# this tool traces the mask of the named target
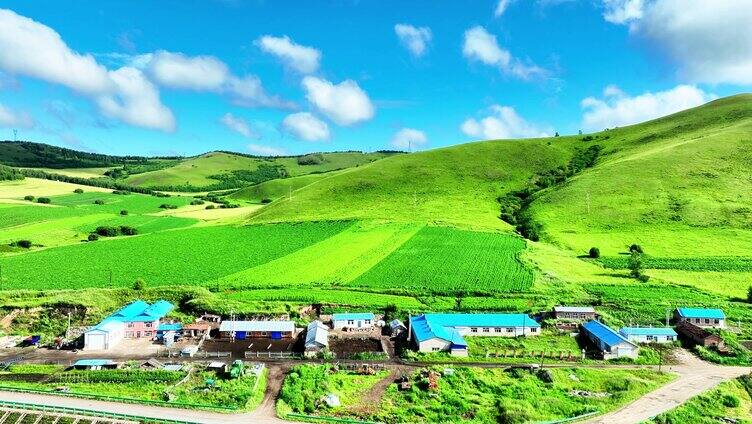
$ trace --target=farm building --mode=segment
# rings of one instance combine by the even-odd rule
[[[685,321],[686,322],[680,322],[676,327],[676,331],[685,339],[691,342],[691,343],[705,347],[713,347],[721,350],[725,348],[725,344],[723,340],[720,336],[711,333],[700,327]]]
[[[721,309],[698,308],[676,308],[674,315],[675,320],[677,323],[684,322],[688,322],[700,327],[719,328],[726,328],[726,318],[724,313]]]
[[[587,322],[582,325],[583,331],[588,338],[598,349],[604,359],[612,359],[624,357],[634,358],[638,356],[639,347],[609,327],[597,320],[593,320]]]
[[[161,323],[157,328],[156,336],[157,340],[163,340],[165,336],[172,337],[175,341],[182,333],[183,326],[179,323]]]
[[[82,359],[75,362],[71,367],[78,370],[92,370],[113,369],[117,368],[118,364],[112,360],[108,359]]]
[[[596,314],[594,308],[590,307],[574,306],[555,306],[552,311],[554,319],[562,319],[582,321],[591,320],[595,319]]]
[[[233,338],[236,340],[244,340],[248,338],[269,338],[273,340],[291,338],[295,335],[295,325],[293,321],[272,321],[224,321],[219,325],[220,336],[226,338]]]
[[[199,338],[208,337],[210,333],[213,328],[218,328],[219,325],[207,322],[195,322],[183,326],[182,332],[183,337],[194,338]]]
[[[160,320],[175,307],[169,302],[161,300],[151,305],[141,300],[137,300],[125,306],[106,318],[97,325],[84,332],[84,350],[105,350],[110,349],[125,338],[151,338],[155,337]]]
[[[467,356],[468,350],[464,336],[494,336],[499,337],[534,336],[540,334],[540,324],[525,314],[425,314],[415,317],[410,317],[410,335],[414,338],[419,352],[428,352],[449,351],[452,355]]]
[[[305,345],[304,347],[306,356],[315,356],[316,353],[328,348],[329,344],[328,342],[329,332],[329,328],[320,321],[313,321],[308,325],[306,334]]]
[[[393,319],[389,324],[390,332],[391,336],[396,337],[406,332],[407,328],[402,321],[398,319]]]
[[[332,327],[335,329],[362,328],[369,328],[374,326],[375,321],[375,317],[373,313],[336,313],[332,315]]]
[[[618,331],[621,335],[631,342],[636,343],[671,343],[677,340],[677,333],[672,328],[666,327],[660,327],[656,328],[652,327],[623,327]]]

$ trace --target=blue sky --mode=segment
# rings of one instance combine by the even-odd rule
[[[716,97],[749,91],[752,80],[752,15],[744,0],[720,0],[713,4],[699,0],[639,0],[339,1],[315,2],[226,0],[222,1],[5,1],[0,12],[0,139],[12,139],[14,127],[22,139],[111,154],[195,154],[217,149],[263,154],[298,153],[335,150],[426,149],[488,138],[515,138],[595,130],[638,122],[706,102]]]

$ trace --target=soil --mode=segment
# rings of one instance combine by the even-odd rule
[[[329,341],[329,349],[335,354],[337,358],[346,358],[358,353],[379,352],[377,353],[383,352],[381,342],[379,339],[371,338],[353,338],[339,339],[331,338]]]

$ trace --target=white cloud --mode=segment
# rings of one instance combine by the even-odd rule
[[[8,10],[0,9],[0,58],[0,69],[11,74],[23,75],[67,87],[94,100],[103,115],[136,126],[167,131],[172,131],[176,125],[171,111],[162,104],[158,90],[143,75],[140,70],[128,66],[112,71],[98,63],[92,55],[82,55],[70,49],[57,32],[47,26]]]
[[[494,15],[495,17],[499,17],[503,15],[506,10],[513,0],[499,0],[494,11]]]
[[[401,149],[414,149],[427,143],[428,139],[424,132],[416,129],[408,128],[404,128],[395,133],[391,140],[391,145],[396,148]]]
[[[281,156],[286,155],[286,151],[284,149],[276,148],[275,147],[256,144],[249,144],[245,147],[252,153],[257,155],[266,156]]]
[[[401,42],[413,56],[418,57],[422,56],[426,52],[427,44],[432,40],[432,33],[429,27],[417,27],[406,24],[397,24],[394,28],[396,34]]]
[[[286,116],[282,122],[282,129],[286,132],[291,134],[297,138],[306,141],[321,141],[328,140],[330,136],[330,132],[327,124],[308,112],[300,112]]]
[[[266,35],[256,40],[256,45],[264,51],[277,57],[284,63],[284,65],[303,74],[309,74],[317,71],[320,65],[320,61],[322,55],[320,51],[314,48],[301,45],[294,42],[287,36],[277,37]]]
[[[107,73],[118,89],[113,93],[99,96],[96,101],[104,115],[135,126],[172,132],[176,125],[174,117],[170,109],[161,103],[159,91],[144,75],[141,70],[130,67],[124,67]]]
[[[182,54],[163,51],[159,51],[152,55],[148,63],[148,72],[152,79],[161,86],[179,89],[187,89],[199,91],[217,91],[221,89],[229,77],[228,67],[220,60],[211,56],[199,56],[189,57]],[[144,56],[137,56],[138,59]]]
[[[231,130],[238,133],[247,138],[258,138],[258,135],[254,133],[250,126],[246,120],[242,118],[234,116],[232,113],[227,113],[220,118],[220,122],[226,127]]]
[[[23,113],[15,112],[8,108],[0,104],[0,127],[17,128],[30,128],[34,126],[34,122],[30,115]]]
[[[529,122],[517,114],[514,108],[508,106],[494,105],[488,109],[488,115],[478,120],[471,118],[465,120],[461,125],[460,129],[465,135],[476,138],[491,139],[503,139],[544,137],[550,136],[553,131],[549,128],[543,128]]]
[[[707,93],[697,87],[689,85],[680,85],[672,89],[654,93],[646,93],[638,96],[630,97],[619,90],[620,94],[614,95],[604,92],[605,98],[601,99],[589,97],[582,100],[581,105],[584,110],[582,121],[583,130],[592,131],[598,131],[609,128],[634,124],[671,114],[689,108],[697,106],[712,100],[715,96]]]
[[[748,0],[647,0],[640,2],[633,1],[632,11],[623,16],[632,16],[626,20],[612,19],[611,22],[629,24],[631,34],[644,40],[647,44],[661,52],[676,66],[679,77],[686,81],[694,83],[727,83],[743,85],[752,84],[752,6]]]
[[[499,46],[496,37],[488,32],[482,26],[477,26],[467,30],[464,34],[463,53],[467,59],[479,61],[490,66],[497,67],[504,73],[526,80],[544,76],[548,73],[546,70],[533,64],[527,64],[513,57],[510,52],[504,49]]]
[[[356,82],[351,80],[346,80],[338,84],[334,84],[326,80],[308,76],[303,79],[302,84],[306,92],[306,98],[315,108],[339,125],[347,126],[372,119],[375,112],[374,107],[366,92],[360,88]]]
[[[606,21],[617,24],[625,24],[639,19],[643,17],[644,1],[642,0],[603,0],[604,11],[603,16]]]

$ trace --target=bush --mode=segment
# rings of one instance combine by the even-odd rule
[[[747,301],[748,303],[752,303],[752,286],[749,286],[748,291],[747,297]]]
[[[262,204],[268,204],[272,202],[273,201],[269,198],[263,198],[261,201]]]
[[[129,195],[130,193],[130,191],[126,190],[115,190],[111,193],[118,195]]]
[[[145,283],[143,279],[139,278],[137,278],[134,282],[133,286],[133,290],[137,291],[141,291],[142,290],[145,288]]]
[[[84,192],[83,189],[79,188],[78,188],[74,190],[74,193],[79,194],[83,193]]]
[[[739,406],[740,406],[740,400],[735,396],[731,394],[724,394],[722,397],[722,403],[725,407],[730,408],[735,408]]]
[[[200,199],[197,199],[190,202],[190,205],[203,205],[205,203],[204,201]]]
[[[126,210],[121,210],[120,213],[120,215],[125,216],[129,215],[128,214],[128,211]]]
[[[177,209],[177,206],[175,205],[163,203],[159,207],[163,209]]]
[[[116,227],[108,226],[100,226],[95,229],[95,233],[100,236],[107,237],[114,237],[118,235],[118,230]]]
[[[599,248],[595,247],[591,247],[589,251],[589,257],[594,259],[598,259],[600,257],[600,253]]]
[[[307,165],[315,165],[323,163],[325,159],[322,153],[314,153],[312,154],[308,154],[301,156],[297,157],[297,163],[304,166]]]
[[[645,274],[641,274],[637,277],[638,281],[645,283],[649,281],[651,277]]]
[[[29,201],[34,201],[35,197],[31,195],[26,195],[24,198],[24,200]]]
[[[95,233],[90,233],[88,236],[88,241],[97,241],[99,239],[99,235]]]
[[[41,204],[47,204],[51,203],[51,199],[46,197],[41,197],[37,199],[37,202]]]
[[[207,205],[205,209],[210,210],[210,209],[214,209],[217,207],[213,204],[208,204],[210,205]]]
[[[139,234],[138,233],[137,229],[133,227],[127,226],[120,226],[120,234],[128,236],[135,235]]]
[[[640,245],[636,244],[632,244],[629,248],[629,252],[631,253],[636,252],[640,254],[642,254],[644,253],[643,249]]]
[[[93,202],[93,203],[97,205],[104,205],[105,202],[103,200],[99,199],[98,199]]]
[[[29,240],[22,239],[24,240],[19,240],[16,242],[15,243],[16,246],[26,249],[28,249],[32,247],[32,242]]]

